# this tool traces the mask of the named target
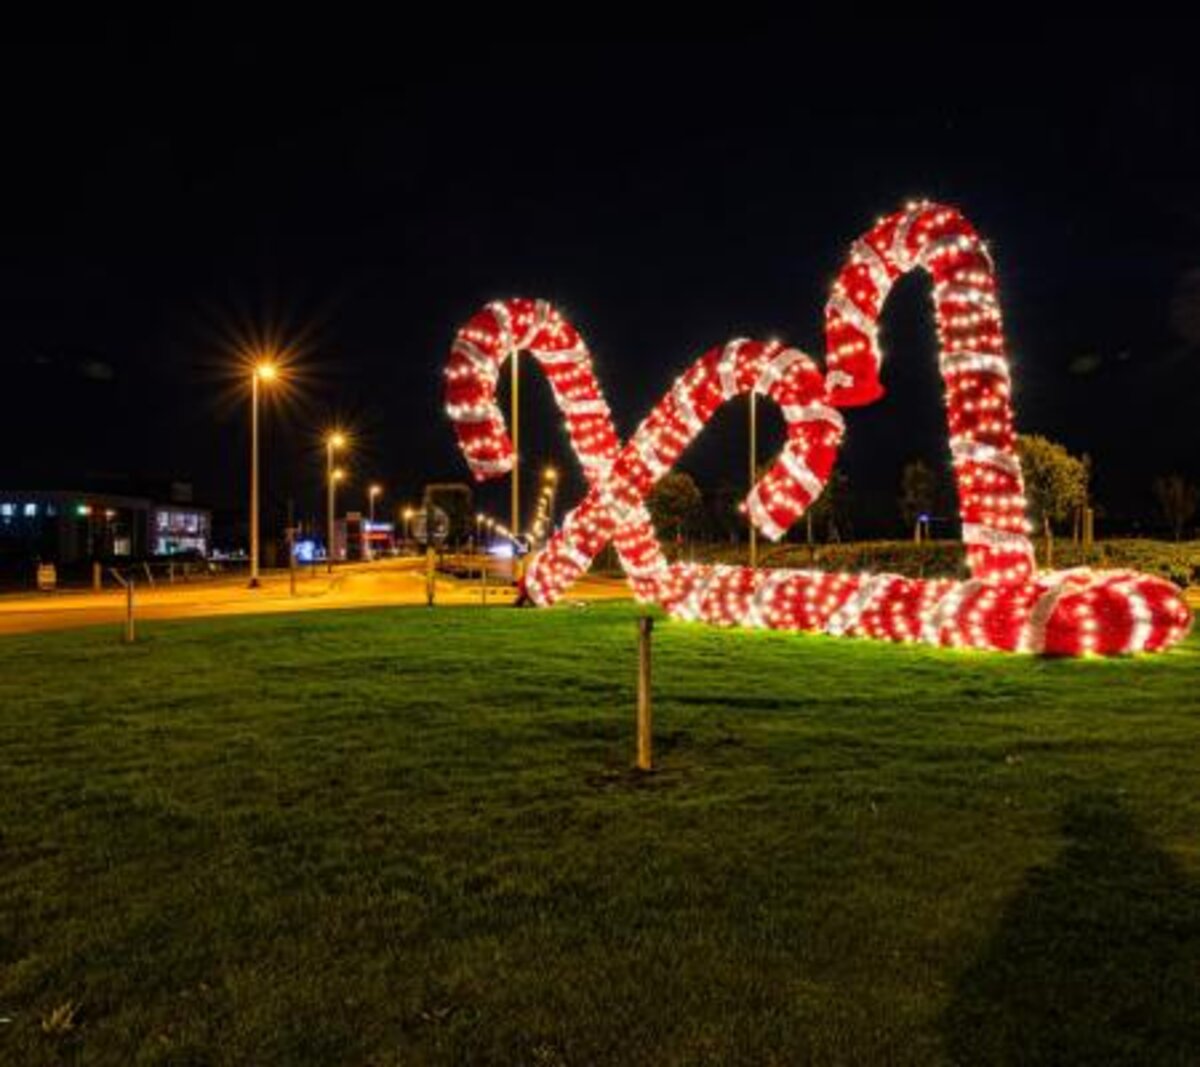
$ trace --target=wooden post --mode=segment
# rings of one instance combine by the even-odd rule
[[[1085,552],[1090,553],[1094,547],[1094,510],[1091,506],[1084,507],[1083,520],[1083,547]]]
[[[426,588],[427,606],[430,607],[434,606],[436,589],[435,576],[435,552],[431,541],[427,543],[426,554]]]
[[[94,561],[92,565],[92,582],[94,591],[100,591],[102,587],[102,566],[99,561]]]
[[[295,552],[296,536],[296,530],[293,498],[288,498],[288,517],[287,542],[290,595],[294,597],[296,593],[296,556]]]
[[[124,643],[129,644],[134,643],[136,638],[134,613],[135,601],[135,583],[131,575],[126,585],[126,610],[123,639]]]
[[[639,770],[646,772],[653,770],[652,747],[651,651],[651,640],[653,620],[650,616],[638,617],[638,673],[637,696],[637,758],[636,765]]]

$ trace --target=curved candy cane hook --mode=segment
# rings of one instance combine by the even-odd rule
[[[512,445],[494,396],[501,366],[515,351],[529,351],[544,369],[589,484],[589,493],[528,568],[525,590],[537,604],[554,603],[611,539],[638,597],[654,600],[668,567],[643,501],[725,400],[755,390],[780,404],[788,438],[777,462],[754,487],[745,501],[751,518],[766,536],[777,540],[821,491],[829,475],[844,426],[840,414],[824,403],[823,376],[807,356],[778,344],[739,340],[704,354],[680,379],[622,449],[593,371],[590,354],[575,328],[543,301],[512,300],[490,303],[457,334],[447,369],[447,410],[474,475],[482,480],[512,469]]]
[[[984,244],[970,223],[954,208],[921,201],[880,220],[872,229],[853,243],[825,309],[829,403],[842,408],[868,404],[883,396],[878,320],[895,280],[917,268],[931,275],[941,372],[945,383],[951,449],[958,490],[963,539],[974,578],[1016,581],[1032,576],[1035,558],[1028,534],[1024,488],[1010,401],[1010,383],[994,266]]]

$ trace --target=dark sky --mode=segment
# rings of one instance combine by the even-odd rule
[[[465,43],[452,36],[397,37],[394,29],[307,24],[234,27],[200,18],[170,25],[74,25],[64,22],[8,38],[4,53],[3,300],[4,419],[0,419],[0,484],[82,486],[100,477],[189,478],[213,505],[240,505],[246,480],[247,402],[231,382],[232,338],[272,326],[304,348],[297,393],[267,413],[263,448],[269,509],[294,494],[302,511],[318,510],[319,429],[338,417],[355,430],[354,484],[378,477],[400,500],[425,482],[465,476],[438,394],[446,350],[456,328],[481,304],[500,295],[544,296],[562,306],[588,339],[623,436],[702,350],[736,336],[779,336],[820,358],[822,301],[849,241],[914,194],[958,204],[993,244],[1016,373],[1018,423],[1096,457],[1098,497],[1118,523],[1149,507],[1151,477],[1176,468],[1200,477],[1200,116],[1194,58],[1162,43],[1192,34],[1186,27],[1110,28],[1101,35],[983,42],[977,37],[781,31],[763,40],[701,44]],[[892,521],[899,468],[910,457],[947,462],[926,284],[915,279],[898,287],[885,318],[887,399],[850,416],[844,460],[865,524]],[[723,411],[682,465],[707,486],[742,476],[744,415]],[[525,456],[574,469],[546,388],[528,375]]]

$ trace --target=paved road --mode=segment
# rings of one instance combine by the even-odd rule
[[[426,588],[423,560],[391,560],[367,564],[352,564],[339,568],[332,577],[320,571],[299,573],[295,596],[291,593],[288,572],[267,572],[259,589],[247,589],[244,578],[136,588],[136,617],[139,621],[399,605],[426,604]],[[100,592],[68,592],[0,597],[0,635],[106,624],[119,625],[125,613],[125,592],[119,588]],[[479,582],[440,577],[436,580],[436,604],[482,604]],[[569,596],[578,600],[621,599],[630,595],[624,580],[588,577],[577,584]],[[515,597],[513,587],[494,583],[488,585],[488,604],[511,604]]]

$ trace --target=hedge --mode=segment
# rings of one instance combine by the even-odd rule
[[[809,546],[792,544],[773,545],[759,543],[759,565],[831,571],[882,571],[916,577],[966,577],[965,551],[960,541],[936,541],[918,545],[910,541],[870,541]],[[1200,540],[1180,543],[1140,539],[1116,539],[1097,542],[1089,553],[1063,539],[1053,545],[1053,567],[1057,569],[1086,565],[1104,569],[1128,568],[1166,578],[1182,587],[1200,583]],[[747,545],[705,545],[685,546],[680,552],[667,545],[668,554],[673,558],[709,563],[747,563]],[[1044,566],[1042,538],[1034,539],[1040,565]]]

